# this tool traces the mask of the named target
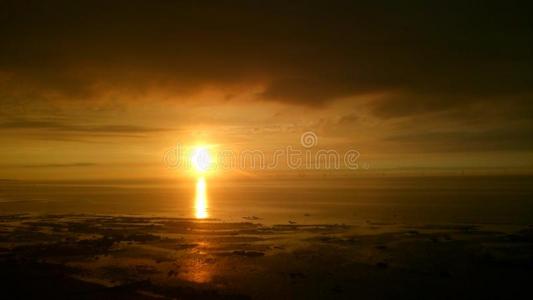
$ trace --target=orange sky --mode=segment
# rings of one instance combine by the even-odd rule
[[[532,28],[524,8],[510,6],[505,9],[487,4],[483,9],[450,4],[445,7],[434,6],[393,4],[387,9],[370,4],[333,4],[326,9],[317,4],[298,5],[281,2],[239,5],[126,1],[102,5],[80,2],[59,1],[45,4],[29,2],[8,4],[0,15],[3,26],[0,57],[0,179],[170,178],[180,175],[179,171],[167,168],[162,161],[166,151],[176,145],[211,144],[217,149],[270,151],[293,145],[298,147],[301,133],[313,130],[319,138],[317,149],[358,150],[366,167],[358,173],[408,172],[412,173],[447,172],[458,174],[463,171],[496,173],[529,172],[533,166],[532,123]]]

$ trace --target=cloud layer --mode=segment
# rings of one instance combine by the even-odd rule
[[[257,84],[264,86],[254,100],[271,100],[300,105],[321,106],[340,98],[372,93],[385,93],[389,96],[373,104],[375,113],[386,118],[436,110],[443,110],[479,101],[501,105],[511,97],[529,112],[533,85],[533,31],[530,17],[531,7],[526,2],[486,3],[479,5],[463,2],[432,4],[420,2],[376,4],[343,2],[329,3],[241,2],[223,3],[119,1],[108,2],[60,1],[41,2],[23,1],[3,3],[1,16],[0,81],[0,97],[5,101],[24,99],[65,99],[75,101],[91,101],[107,97],[129,98],[157,91],[161,98],[182,99],[207,87],[221,88]]]
[[[445,168],[472,163],[484,167],[487,161],[499,167],[513,164],[530,166],[533,129],[533,6],[527,1],[485,1],[478,3],[463,1],[430,2],[425,1],[122,1],[0,1],[0,131],[3,148],[0,158],[6,164],[48,166],[52,169],[81,169],[89,161],[96,177],[112,162],[159,164],[162,150],[178,141],[189,143],[203,141],[245,147],[279,146],[296,142],[300,133],[311,129],[320,135],[321,146],[357,146],[363,155],[382,158],[394,167],[437,165]],[[399,166],[408,153],[414,155],[413,160]],[[426,158],[437,153],[444,155],[438,159]],[[485,160],[478,159],[481,152],[488,153]]]

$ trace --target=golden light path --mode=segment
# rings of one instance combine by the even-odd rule
[[[192,153],[191,161],[195,171],[198,176],[196,183],[196,190],[194,207],[195,217],[198,219],[204,219],[208,217],[208,211],[207,188],[206,183],[205,174],[208,170],[209,166],[211,162],[211,158],[208,151],[206,147],[199,146],[194,149]]]
[[[202,175],[201,177],[197,178],[196,186],[195,207],[195,217],[198,219],[203,219],[208,217],[208,206],[207,202],[206,183],[205,179]]]

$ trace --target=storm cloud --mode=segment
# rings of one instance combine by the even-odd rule
[[[86,101],[108,97],[143,97],[156,89],[170,99],[182,99],[207,87],[223,87],[259,84],[264,88],[249,101],[275,101],[297,105],[322,107],[339,98],[378,93],[388,95],[373,103],[372,109],[376,115],[385,118],[445,110],[466,105],[473,102],[483,102],[489,105],[505,105],[510,97],[517,102],[521,110],[531,111],[533,67],[533,28],[531,22],[531,5],[525,1],[488,2],[478,3],[461,1],[432,4],[420,1],[380,3],[328,2],[276,2],[261,3],[254,1],[219,2],[121,1],[106,2],[90,1],[2,1],[0,17],[1,22],[0,73],[0,101],[16,101],[20,99]]]

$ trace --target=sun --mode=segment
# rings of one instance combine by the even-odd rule
[[[211,164],[211,158],[209,152],[207,148],[202,146],[196,146],[192,151],[191,158],[191,162],[192,166],[197,173],[202,174],[207,172]]]

